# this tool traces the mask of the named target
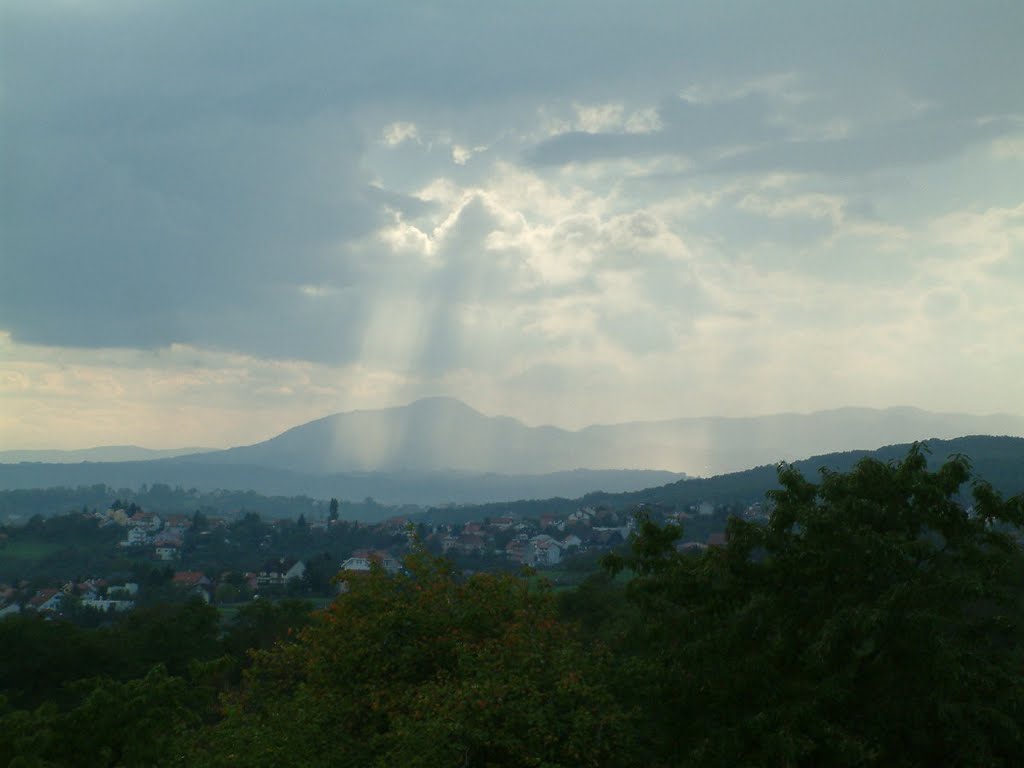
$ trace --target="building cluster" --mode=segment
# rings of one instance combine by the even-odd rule
[[[179,514],[166,515],[163,519],[157,514],[139,509],[130,511],[118,508],[93,513],[101,525],[117,525],[125,530],[125,539],[120,542],[120,546],[137,550],[150,550],[155,558],[164,561],[174,561],[180,559],[186,533],[193,523],[187,515]]]
[[[377,568],[392,574],[402,570],[402,559],[416,537],[430,551],[444,553],[466,567],[485,569],[509,562],[542,569],[557,566],[574,554],[612,550],[628,540],[636,525],[631,512],[583,506],[567,514],[542,514],[534,518],[515,516],[493,517],[462,523],[413,523],[406,517],[394,517],[376,524],[356,523],[363,539],[377,543],[377,547],[344,552],[337,562],[339,584],[345,585],[345,573],[367,572]],[[197,596],[208,602],[234,602],[262,595],[306,590],[309,584],[308,563],[293,557],[266,557],[277,546],[269,534],[254,545],[264,559],[258,570],[215,573],[177,569],[170,578],[170,594]],[[117,576],[36,588],[23,584],[18,587],[0,584],[0,616],[25,610],[54,614],[64,612],[68,604],[110,613],[131,610],[136,604],[138,584],[116,582]],[[182,560],[184,544],[195,535],[190,516],[178,514],[159,515],[133,506],[129,509],[118,508],[93,513],[101,526],[119,526],[125,533],[118,547],[168,563]],[[667,522],[686,523],[707,513],[696,507],[684,511],[662,510],[658,514]],[[354,525],[343,521],[312,521],[307,528],[313,539],[327,538],[335,525]],[[705,541],[681,542],[680,548],[696,550],[725,544],[721,534],[710,534]],[[209,517],[202,525],[201,538],[228,526],[227,520]],[[753,505],[742,514],[749,519],[763,519],[767,515],[760,505]],[[274,520],[270,526],[296,526],[293,520]],[[323,584],[324,564],[317,562],[318,583]],[[186,566],[191,555],[184,556]]]
[[[56,615],[66,611],[73,605],[106,613],[119,613],[134,609],[139,588],[137,583],[130,582],[110,583],[106,579],[90,578],[78,582],[70,580],[59,586],[39,588],[26,595],[24,591],[26,585],[0,584],[0,617],[26,612],[33,612],[46,615]]]
[[[439,540],[443,553],[450,554],[492,556],[534,567],[556,566],[568,555],[595,550],[607,550],[626,541],[633,529],[634,523],[632,516],[583,507],[562,518],[551,515],[542,515],[536,519],[524,519],[508,517],[491,518],[481,522],[471,521],[461,525],[435,525],[429,539]]]

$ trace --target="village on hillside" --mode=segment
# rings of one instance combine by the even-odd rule
[[[415,545],[452,560],[463,572],[533,568],[553,578],[573,581],[597,568],[600,556],[627,543],[636,525],[634,512],[583,506],[566,515],[543,514],[533,519],[509,516],[459,523],[430,523],[399,515],[374,524],[332,518],[307,522],[303,517],[268,520],[244,511],[224,516],[152,512],[118,500],[109,509],[68,513],[0,530],[0,551],[15,555],[34,549],[41,554],[51,545],[52,570],[46,571],[46,558],[21,574],[10,564],[0,577],[0,617],[26,612],[96,620],[134,609],[137,605],[198,599],[221,606],[289,596],[328,599],[344,589],[346,573],[380,569],[389,573],[401,572],[403,559]],[[657,510],[659,522],[676,523],[687,529],[691,520],[712,517],[697,506],[688,512]],[[695,551],[725,543],[720,529],[698,540],[684,537],[677,546],[684,551]],[[760,505],[753,505],[743,514],[753,520],[764,517]]]

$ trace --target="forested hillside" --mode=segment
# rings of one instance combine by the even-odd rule
[[[693,478],[635,492],[621,493],[592,492],[577,500],[555,499],[460,507],[456,509],[432,509],[429,516],[441,520],[468,520],[506,514],[533,514],[542,509],[569,511],[581,504],[617,508],[629,508],[644,504],[684,510],[704,504],[714,507],[744,506],[762,501],[767,492],[779,488],[776,466],[767,465],[747,470],[708,478]],[[947,440],[931,440],[924,443],[926,460],[932,468],[957,455],[968,456],[976,474],[984,478],[1003,494],[1012,495],[1024,492],[1024,438],[1008,437],[971,436]],[[822,468],[838,471],[849,471],[860,459],[871,458],[884,462],[897,460],[906,454],[911,446],[904,444],[884,447],[873,451],[851,451],[817,456],[793,462],[792,466],[810,477],[816,477]]]

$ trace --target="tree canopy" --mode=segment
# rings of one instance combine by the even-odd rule
[[[973,506],[965,507],[956,499],[971,473],[967,459],[956,457],[929,473],[924,448],[916,445],[902,462],[860,461],[850,473],[823,471],[820,484],[811,483],[790,465],[779,466],[781,489],[769,495],[774,508],[767,526],[731,519],[725,547],[694,557],[678,553],[672,545],[680,530],[644,522],[628,556],[607,562],[612,573],[627,567],[635,573],[626,592],[638,615],[619,640],[619,652],[628,659],[632,690],[653,703],[644,721],[654,765],[1012,765],[1024,751],[1024,657],[1022,653],[1022,553],[1014,535],[1024,520],[1021,497],[1006,501],[980,480],[972,483]]]
[[[551,593],[512,576],[481,574],[462,579],[444,561],[422,552],[406,560],[407,573],[391,576],[380,570],[347,576],[346,592],[299,634],[296,642],[257,653],[240,691],[227,697],[224,721],[201,735],[187,761],[190,765],[301,766],[396,765],[562,766],[613,765],[622,755],[625,717],[607,687],[609,657],[580,643],[571,626],[559,620]]]

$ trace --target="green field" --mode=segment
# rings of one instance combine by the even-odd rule
[[[49,542],[29,537],[20,537],[15,541],[10,541],[0,546],[0,557],[9,560],[38,560],[46,557],[60,550],[63,546],[54,542]]]

